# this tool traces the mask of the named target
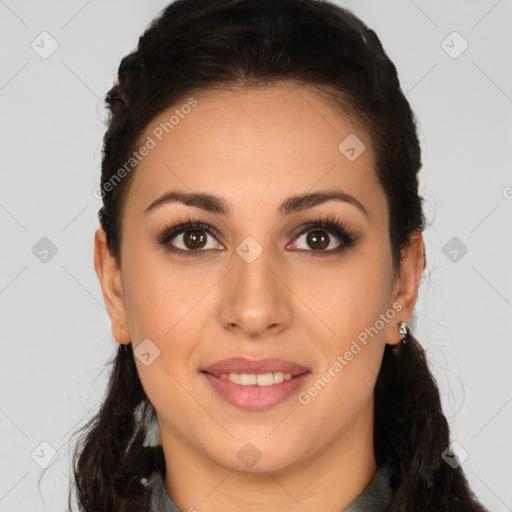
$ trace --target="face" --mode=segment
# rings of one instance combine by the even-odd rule
[[[408,321],[414,307],[420,267],[419,258],[406,256],[401,273],[395,273],[392,266],[387,199],[375,173],[373,145],[368,134],[308,88],[283,84],[230,92],[203,93],[170,108],[153,121],[139,140],[149,148],[132,177],[122,217],[121,268],[105,250],[103,233],[96,233],[96,266],[118,343],[132,343],[143,388],[157,411],[162,443],[167,450],[237,471],[280,471],[312,460],[328,450],[347,453],[367,444],[373,421],[373,390],[386,343],[395,344],[402,340],[396,326],[399,320]],[[239,356],[253,362],[272,357],[296,365],[295,370],[278,361],[274,366],[234,367],[228,379],[204,372],[216,362]],[[169,193],[214,195],[209,201],[186,199],[182,203]],[[283,382],[263,387],[266,378],[280,380],[290,373]],[[284,376],[253,377],[282,369]],[[253,468],[245,455],[261,457]],[[248,373],[238,385],[235,373]],[[337,198],[319,194],[330,190]],[[310,200],[297,198],[314,193]]]

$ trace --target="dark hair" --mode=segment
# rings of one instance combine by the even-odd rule
[[[177,0],[161,12],[140,38],[137,49],[123,59],[119,67],[118,81],[105,97],[111,112],[104,140],[101,182],[103,205],[99,212],[99,219],[114,258],[121,264],[121,223],[126,195],[134,170],[119,177],[119,171],[137,148],[143,132],[158,114],[201,91],[220,90],[228,91],[283,82],[309,87],[359,123],[369,133],[375,156],[375,171],[386,195],[389,209],[389,232],[395,269],[400,265],[401,251],[409,244],[413,231],[425,229],[422,199],[418,194],[417,174],[421,166],[421,156],[414,115],[400,87],[396,69],[384,50],[377,35],[348,10],[321,0]],[[442,410],[438,387],[428,365],[424,350],[411,333],[408,343],[398,351],[387,344],[375,388],[374,450],[377,464],[390,463],[393,498],[387,512],[436,511],[484,511],[471,491],[461,467],[454,469],[443,460],[442,453],[450,443],[449,427]],[[80,510],[90,512],[150,511],[149,488],[143,483],[155,470],[166,471],[162,447],[144,446],[147,421],[155,418],[155,410],[145,394],[137,372],[132,347],[130,343],[119,347],[105,398],[99,413],[84,428],[84,435],[74,454],[73,467]]]

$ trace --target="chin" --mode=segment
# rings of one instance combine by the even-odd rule
[[[300,464],[298,457],[297,449],[293,449],[288,452],[288,448],[293,448],[286,445],[286,449],[279,452],[279,448],[266,440],[260,443],[256,440],[254,442],[246,441],[231,449],[225,446],[222,453],[214,454],[210,454],[210,457],[220,465],[231,471],[242,472],[254,474],[261,473],[269,473],[277,474],[288,470]],[[266,447],[261,445],[266,443]],[[229,456],[232,452],[233,456]]]

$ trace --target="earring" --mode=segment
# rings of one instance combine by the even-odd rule
[[[402,321],[401,320],[398,324],[398,329],[399,333],[404,335],[403,339],[402,340],[402,345],[406,345],[408,341],[409,329],[409,328],[406,322]]]

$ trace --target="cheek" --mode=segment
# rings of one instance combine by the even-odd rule
[[[179,408],[182,403],[187,400],[187,395],[181,396],[181,388],[179,384],[190,378],[190,372],[196,371],[193,356],[198,333],[194,331],[194,315],[201,311],[201,298],[208,289],[203,279],[193,279],[182,272],[171,271],[169,266],[164,267],[154,258],[143,261],[139,259],[137,265],[126,265],[125,305],[128,324],[139,374],[144,388],[152,403],[159,409],[159,406]],[[153,359],[150,365],[143,364],[143,359],[138,359],[137,354],[142,352],[143,346],[138,348],[141,343],[146,343]]]
[[[297,276],[293,286],[294,291],[303,301],[310,311],[310,325],[316,319],[317,330],[323,329],[323,339],[337,348],[342,348],[348,340],[355,337],[366,328],[372,326],[389,307],[392,288],[390,264],[385,257],[380,258],[374,254],[365,254],[369,251],[361,251],[348,257],[336,266],[316,268],[304,268]]]
[[[143,253],[138,257],[127,262],[125,275],[126,287],[124,285],[126,313],[131,333],[134,339],[153,338],[162,342],[168,339],[172,339],[173,333],[181,328],[181,322],[187,319],[200,299],[208,292],[208,279],[203,278],[205,274],[192,265],[186,266],[173,266],[154,250]]]
[[[370,247],[353,254],[335,269],[318,271],[316,276],[310,273],[301,290],[309,307],[317,315],[308,322],[312,330],[309,334],[309,338],[318,340],[318,352],[321,356],[318,388],[323,396],[318,402],[338,404],[340,408],[332,413],[343,415],[348,412],[347,407],[359,408],[371,398],[384,351],[388,324],[396,321],[396,312],[391,307],[392,275],[391,260],[381,248]],[[316,287],[311,287],[312,282],[316,283]],[[308,283],[310,292],[306,292]]]
[[[331,325],[337,336],[328,338],[324,336],[318,350],[321,355],[320,370],[304,395],[298,400],[313,417],[328,416],[328,422],[332,425],[347,425],[351,418],[357,418],[363,409],[367,408],[372,397],[385,346],[385,327],[381,328],[379,316],[384,310],[377,301],[371,304],[366,301],[363,308],[354,300],[345,303],[345,309],[337,309],[337,316],[333,315]],[[327,343],[326,339],[334,340]]]
[[[188,392],[191,375],[198,370],[193,365],[198,333],[194,329],[194,314],[200,311],[201,302],[197,303],[207,289],[205,283],[199,279],[192,280],[181,272],[170,272],[170,266],[163,267],[154,258],[143,263],[139,261],[137,268],[133,267],[127,278],[129,284],[126,288],[126,311],[135,354],[139,353],[138,345],[148,338],[156,347],[157,356],[150,365],[144,365],[141,359],[135,358],[140,379],[148,397],[159,413],[171,411],[179,417],[185,415],[188,408],[195,407]]]

